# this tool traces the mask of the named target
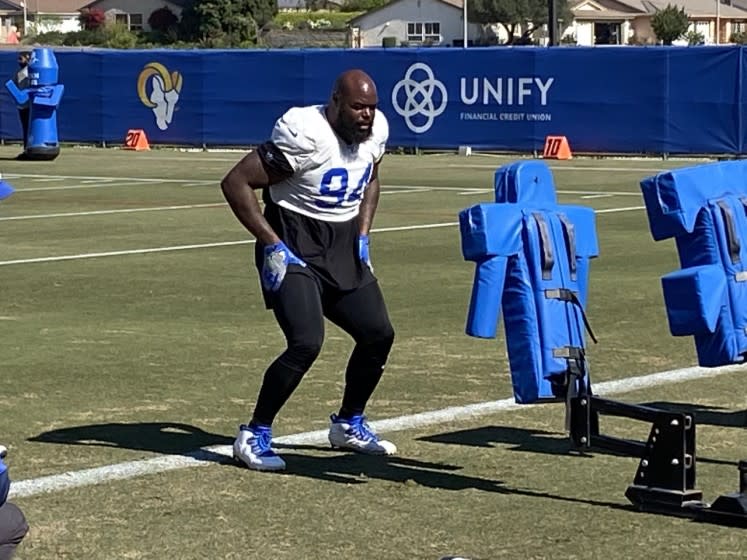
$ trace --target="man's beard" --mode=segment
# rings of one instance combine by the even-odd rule
[[[355,123],[356,122],[346,122],[344,118],[341,114],[339,120],[342,130],[347,138],[345,138],[355,144],[359,144],[369,139],[372,133],[372,126],[364,130],[359,129]]]

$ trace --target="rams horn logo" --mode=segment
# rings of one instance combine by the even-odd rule
[[[165,66],[157,62],[151,62],[145,65],[138,78],[137,89],[138,95],[142,103],[153,110],[158,128],[166,131],[173,118],[174,110],[179,98],[183,83],[182,75],[176,71],[170,73]],[[150,83],[151,92],[148,96],[147,87]]]

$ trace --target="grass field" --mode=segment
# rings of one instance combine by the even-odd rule
[[[16,555],[21,559],[437,559],[450,554],[475,558],[743,558],[747,552],[743,531],[632,511],[623,495],[637,468],[637,459],[600,452],[572,454],[563,430],[563,405],[513,407],[503,334],[495,340],[474,339],[463,334],[474,264],[462,260],[456,214],[467,206],[492,200],[492,172],[511,159],[494,156],[388,156],[382,167],[383,193],[372,236],[372,257],[397,334],[391,359],[367,413],[401,450],[392,458],[361,457],[329,450],[325,444],[328,415],[338,407],[350,339],[330,324],[322,355],[278,418],[274,431],[289,468],[286,474],[257,473],[236,466],[227,457],[238,423],[248,420],[265,366],[283,349],[283,339],[270,313],[264,310],[253,265],[251,240],[224,203],[218,183],[241,153],[194,153],[160,150],[143,153],[68,147],[55,162],[17,162],[13,147],[0,148],[0,171],[18,192],[0,204],[1,443],[8,445],[14,500],[25,512],[32,528]],[[659,278],[678,267],[674,243],[652,241],[638,188],[641,178],[691,161],[577,159],[553,164],[560,202],[595,207],[601,256],[592,262],[588,315],[600,343],[588,348],[594,384],[643,376],[639,390],[619,383],[615,397],[630,402],[685,403],[698,411],[698,484],[708,500],[737,488],[736,462],[747,456],[744,371],[719,371],[677,383],[677,374],[655,380],[648,374],[691,367],[696,363],[692,340],[669,335]],[[649,426],[621,422],[608,427],[617,434],[645,438]]]

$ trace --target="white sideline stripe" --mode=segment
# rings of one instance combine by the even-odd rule
[[[560,194],[566,194],[589,195],[603,195],[626,196],[633,196],[640,197],[642,196],[640,192],[624,191],[611,191],[605,190],[601,191],[579,190],[571,190],[566,189],[562,190],[558,190],[557,193]]]
[[[241,241],[234,241],[161,247],[103,252],[44,257],[0,261],[0,266],[64,261],[106,257],[153,253],[195,249],[212,248],[244,244],[254,243],[254,240],[245,240]],[[423,224],[419,225],[382,228],[373,228],[372,233],[381,232],[408,231],[415,230],[457,226],[459,222],[447,222],[445,223]],[[616,208],[596,210],[595,213],[611,213],[645,209],[644,205],[634,207]]]
[[[20,216],[0,217],[0,221],[23,220],[49,218],[72,217],[129,213],[191,209],[206,208],[223,206],[227,203],[205,203],[203,204],[182,205],[174,206],[148,207],[124,209],[98,210],[94,211],[59,213],[44,214],[24,215]]]
[[[172,246],[104,252],[79,254],[23,259],[4,261],[0,261],[0,266],[12,265],[64,261],[127,255],[142,254],[183,250],[209,248],[254,243],[254,240],[244,240],[240,241],[235,241],[212,243]]]
[[[587,171],[628,172],[647,172],[655,174],[664,171],[668,171],[671,167],[664,168],[648,167],[617,167],[609,166],[605,167],[575,166],[570,165],[568,166],[550,166],[552,172],[569,170],[576,171]],[[477,164],[459,163],[457,164],[447,164],[446,167],[457,168],[478,168],[497,169],[495,165],[485,164]]]
[[[208,466],[216,462],[208,457],[217,454],[230,458],[232,454],[232,445],[219,445],[193,451],[186,455],[168,455],[87,469],[12,482],[9,497],[16,498],[30,497],[36,495],[170,471],[194,466]],[[515,403],[513,397],[500,400],[447,408],[371,422],[371,427],[382,433],[428,427],[445,423],[469,420],[500,412],[544,405],[520,405]],[[714,377],[744,369],[742,364],[713,368],[693,367],[600,383],[593,387],[598,395],[621,393],[672,383]],[[327,429],[273,438],[275,443],[289,445],[320,445],[327,441]]]
[[[48,218],[79,217],[84,216],[161,211],[205,208],[223,206],[227,203],[206,203],[204,204],[180,205],[153,207],[146,207],[127,209],[116,209],[60,213],[36,214],[4,217],[0,217],[0,221],[11,221]],[[458,191],[460,188],[392,185],[382,191],[381,195],[416,194],[437,190]],[[570,191],[558,191],[558,194],[575,194],[586,193],[582,198],[590,199],[595,198],[608,198],[620,195],[625,196],[636,195],[636,193],[616,192]],[[27,191],[75,189],[80,188],[95,188],[92,186],[71,186],[63,187],[21,189]],[[469,189],[457,193],[457,195],[474,195],[493,192],[493,189]]]
[[[59,175],[35,174],[11,173],[7,173],[2,175],[5,179],[20,178],[30,178],[38,181],[71,180],[82,180],[111,181],[115,180],[120,181],[140,182],[163,183],[172,183],[199,182],[192,178],[188,179],[172,178],[168,179],[160,178],[128,177],[106,176],[81,176]],[[216,181],[204,180],[205,183],[213,183]]]
[[[37,187],[23,188],[23,187],[16,189],[16,193],[43,191],[78,190],[79,189],[95,189],[107,187],[122,187],[145,186],[151,186],[158,183],[152,181],[146,182],[119,181],[117,182],[105,182],[97,184],[87,184],[65,185],[46,187]]]
[[[0,261],[0,266],[74,260],[128,255],[185,250],[221,247],[254,243],[256,240],[242,240],[236,241],[172,246],[104,252],[79,254],[11,260],[5,261]],[[414,230],[456,226],[459,222],[442,223],[428,224],[382,228],[375,228],[371,232],[383,232],[406,231]]]
[[[632,206],[634,207],[611,208],[607,209],[595,210],[595,213],[599,214],[606,213],[613,213],[638,210],[643,210],[647,207],[643,206]]]
[[[225,202],[212,203],[150,207],[88,211],[60,213],[40,214],[24,215],[18,216],[0,217],[0,221],[25,220],[47,218],[80,217],[87,216],[145,212],[208,208],[226,206]],[[409,189],[402,189],[395,191],[382,192],[381,195],[391,195],[421,193],[430,190],[428,187],[413,187]],[[25,189],[28,190],[36,190],[34,189]]]

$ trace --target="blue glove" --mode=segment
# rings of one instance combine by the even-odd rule
[[[367,265],[373,273],[373,268],[370,257],[369,246],[369,239],[368,235],[360,234],[359,236],[358,243],[359,257],[362,262]]]
[[[262,284],[265,289],[272,292],[278,291],[285,277],[288,265],[294,264],[306,267],[306,263],[293,254],[291,250],[281,241],[275,244],[264,247],[264,262],[261,275]]]

